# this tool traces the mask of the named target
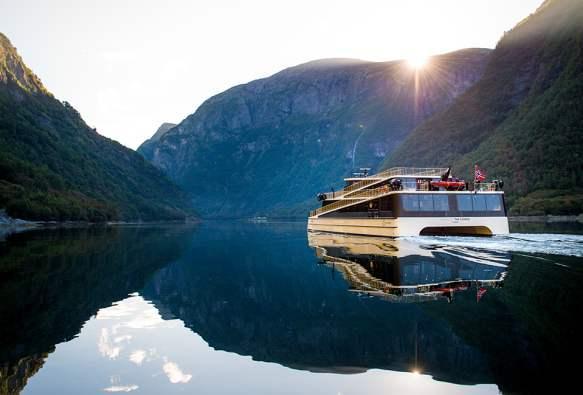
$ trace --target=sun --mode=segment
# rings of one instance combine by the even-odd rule
[[[427,65],[429,58],[426,56],[420,55],[416,55],[410,57],[406,60],[408,65],[412,68],[416,70],[418,70],[423,68]]]

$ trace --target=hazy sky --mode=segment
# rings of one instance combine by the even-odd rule
[[[234,85],[270,75],[284,68],[311,60],[330,57],[347,57],[381,61],[435,54],[467,47],[493,47],[503,33],[536,9],[543,0],[296,0],[290,1],[182,0],[0,0],[0,30],[8,36],[25,61],[59,99],[68,101],[78,109],[88,124],[102,133],[133,149],[152,134],[162,122],[178,122],[191,113],[207,98]]]

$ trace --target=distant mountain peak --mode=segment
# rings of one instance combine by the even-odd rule
[[[323,58],[310,61],[291,67],[292,68],[312,68],[325,67],[327,68],[337,66],[343,66],[358,65],[362,64],[371,63],[370,61],[360,59],[350,58]]]
[[[0,33],[0,83],[7,84],[15,84],[24,90],[30,93],[41,93],[49,95],[50,94],[43,85],[41,81],[25,64],[22,59],[18,54],[16,48],[12,45],[10,41],[4,34]]]
[[[329,72],[338,71],[349,69],[355,66],[359,66],[376,63],[374,62],[351,58],[324,58],[313,60],[288,67],[274,74],[274,76],[285,76],[290,77],[302,74],[309,73]]]
[[[156,131],[150,138],[146,140],[138,147],[137,151],[142,152],[147,151],[157,142],[169,131],[177,125],[177,124],[167,122],[163,122],[160,126]]]
[[[150,139],[152,141],[157,141],[167,132],[174,127],[178,125],[177,124],[165,122],[161,124],[161,125]]]

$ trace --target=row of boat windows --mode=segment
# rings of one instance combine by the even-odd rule
[[[502,205],[501,196],[497,194],[493,194],[483,195],[475,194],[477,195],[458,195],[457,197],[458,211],[502,211]]]
[[[403,209],[407,211],[449,211],[449,206],[448,195],[419,194],[421,195],[415,195],[401,195],[401,201]]]
[[[444,212],[450,210],[449,200],[448,195],[428,194],[411,195],[403,194],[401,197],[401,203],[404,210],[409,211],[437,211]],[[456,195],[458,210],[463,212],[480,211],[502,211],[502,205],[501,196],[497,194],[465,194],[463,195]]]

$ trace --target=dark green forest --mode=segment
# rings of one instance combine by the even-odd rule
[[[41,82],[24,64],[6,37],[0,34],[0,209],[5,209],[9,216],[26,219],[57,221],[72,220],[95,221],[124,220],[180,220],[193,214],[187,196],[158,170],[144,160],[142,156],[116,142],[102,136],[87,126],[75,109],[67,103],[58,101],[43,87]]]

